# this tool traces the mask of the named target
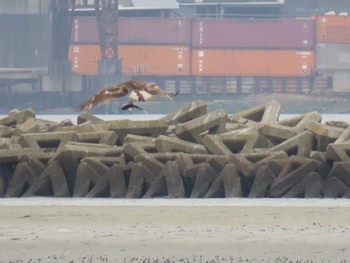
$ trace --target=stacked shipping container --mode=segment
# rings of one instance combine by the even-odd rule
[[[317,70],[329,78],[333,80],[333,90],[337,92],[350,92],[350,16],[320,16],[316,18],[317,32],[316,62]]]
[[[69,58],[71,62],[71,67],[73,72],[79,74],[98,74],[98,63],[101,58],[99,42],[99,33],[97,21],[96,17],[87,17],[74,17],[72,21],[72,26],[70,42],[69,54]]]
[[[314,37],[315,30],[313,21],[308,19],[303,20],[291,19],[196,19],[193,24],[193,43],[192,41],[193,52],[192,71],[194,75],[257,76],[308,76],[314,67],[313,52],[315,44]]]
[[[254,89],[258,92],[268,91],[289,92],[307,91],[312,89],[314,84],[323,92],[328,82],[321,80],[319,76],[314,79],[314,72],[321,71],[332,75],[338,90],[343,90],[344,85],[339,84],[347,79],[350,66],[350,18],[346,16],[323,16],[315,18],[303,19],[280,18],[272,19],[225,19],[151,18],[119,18],[118,24],[119,36],[119,57],[122,61],[122,74],[132,76],[158,76],[169,77],[173,76],[188,77],[195,77],[195,84],[202,85],[215,78],[217,90],[223,90],[218,83],[224,83],[227,93],[229,85],[239,92],[250,92]],[[99,38],[97,22],[95,17],[74,17],[73,24],[69,57],[72,62],[72,70],[79,74],[97,74],[100,57]],[[207,87],[194,87],[199,91],[209,91]],[[226,81],[218,81],[218,77]]]
[[[192,25],[192,74],[198,76],[237,76],[242,77],[238,81],[242,83],[240,92],[247,93],[257,89],[259,79],[255,78],[253,82],[250,77],[262,77],[266,78],[275,77],[301,77],[310,76],[314,69],[315,25],[313,19],[290,19],[196,19]],[[269,86],[263,90],[281,91],[279,82],[267,80]],[[293,91],[298,91],[297,81]],[[243,83],[252,83],[250,86]]]
[[[191,39],[190,26],[190,20],[182,18],[171,19],[165,18],[119,18],[119,56],[122,61],[122,73],[128,75],[144,75],[167,76],[186,76],[190,75],[190,43]]]
[[[190,75],[190,22],[188,19],[130,18],[120,18],[118,22],[119,40],[119,57],[122,61],[122,73],[126,75],[155,75],[159,76],[180,75]],[[78,74],[97,74],[98,70],[98,62],[100,58],[99,38],[97,21],[95,17],[75,17],[73,21],[69,54],[69,58],[71,61],[72,71]]]

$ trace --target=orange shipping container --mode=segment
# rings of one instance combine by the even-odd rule
[[[129,75],[160,75],[164,76],[169,75],[190,75],[190,59],[189,48],[186,46],[154,46],[132,45],[119,45],[118,53],[119,57],[122,61],[122,73]]]
[[[335,43],[350,43],[350,16],[319,16],[316,20],[316,28],[317,40],[318,42]]]
[[[71,66],[72,72],[76,73],[77,74],[97,74],[98,72],[98,63],[101,57],[99,45],[70,45],[69,50],[69,58],[71,61]]]
[[[192,74],[196,76],[305,76],[310,75],[314,67],[314,52],[310,51],[276,50],[216,50],[196,49],[192,51]]]

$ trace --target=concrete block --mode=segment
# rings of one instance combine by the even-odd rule
[[[79,160],[85,157],[90,157],[107,156],[105,157],[120,156],[123,152],[123,148],[121,147],[102,144],[84,143],[78,142],[70,142],[66,144],[65,144],[59,152],[55,153],[55,154],[52,159],[56,159],[60,160],[65,155],[69,154],[71,158]]]
[[[319,173],[322,179],[325,179],[331,170],[333,165],[331,161],[327,159],[326,152],[312,151],[314,152],[311,152],[310,158],[318,161],[319,163],[318,173]]]
[[[164,135],[167,130],[168,125],[165,121],[157,120],[138,121],[126,120],[117,120],[113,121],[108,121],[109,129],[115,132],[118,136],[119,140],[123,143],[125,137],[129,134],[149,136],[153,137],[157,137],[160,135]]]
[[[21,162],[26,162],[34,172],[38,175],[39,175],[43,172],[46,167],[46,166],[43,162],[38,159],[33,157],[33,156],[24,155],[20,155],[18,161]]]
[[[78,165],[75,183],[74,186],[73,197],[84,197],[88,194],[91,189],[92,186],[96,185],[99,181],[101,177],[101,174],[92,168],[89,164],[83,162]]]
[[[84,111],[80,113],[77,118],[77,124],[79,125],[88,122],[92,124],[103,124],[104,122],[104,120],[95,116],[92,114],[86,111]]]
[[[257,153],[239,154],[235,154],[228,156],[228,160],[232,163],[235,164],[240,173],[242,173],[245,177],[249,178],[253,178],[255,176],[258,169],[261,166],[269,164],[271,161],[275,161],[281,159],[285,159],[288,157],[286,153],[282,151],[278,151],[276,152],[263,152]]]
[[[272,124],[277,123],[279,117],[281,106],[277,101],[273,100],[269,102],[267,102],[262,104],[229,116],[228,117],[228,122],[234,123],[238,123],[246,125],[267,124]]]
[[[146,142],[150,143],[155,141],[156,138],[148,136],[144,136],[131,134],[127,134],[124,139],[123,144],[129,143],[140,142]]]
[[[75,139],[79,142],[94,143],[100,144],[115,145],[117,141],[118,137],[116,133],[112,131],[106,131],[104,132],[91,132],[77,133],[77,139]]]
[[[135,158],[135,162],[142,162],[155,176],[158,175],[162,168],[163,168],[164,164],[158,160],[152,155],[147,153],[143,154],[137,154],[137,156]]]
[[[186,180],[190,179],[190,186],[192,187],[188,187],[192,190],[193,184],[194,184],[194,180],[191,180],[191,178],[195,178],[197,174],[197,171],[200,165],[201,164],[194,164],[192,157],[189,155],[181,154],[176,158],[176,162],[177,162],[180,168],[180,169],[186,183]]]
[[[174,161],[170,161],[165,164],[163,168],[160,172],[160,174],[164,176],[168,195],[169,198],[185,198],[186,196],[181,171],[178,163]]]
[[[347,187],[350,187],[350,161],[346,161],[348,162],[337,162],[333,163],[333,167],[332,169],[333,175],[340,179]]]
[[[69,118],[66,118],[59,122],[59,125],[62,127],[69,127],[74,126],[74,125],[73,121]]]
[[[0,197],[4,197],[6,190],[6,184],[4,180],[0,174]]]
[[[348,188],[346,192],[343,194],[342,198],[348,198],[346,199],[350,198],[350,188]]]
[[[161,168],[166,162],[175,160],[180,153],[175,152],[173,153],[160,153],[154,152],[150,153],[146,152],[147,153],[140,153],[135,156],[134,160],[135,162],[140,161],[146,160],[146,159],[158,161],[157,162],[160,164],[155,166],[159,166]]]
[[[164,175],[162,174],[158,174],[154,179],[144,195],[143,198],[162,197],[166,196],[167,194],[167,188]]]
[[[311,122],[305,126],[305,129],[311,132],[314,136],[317,142],[317,147],[315,148],[319,151],[326,151],[328,145],[335,142],[340,135],[344,132],[344,129],[331,126],[315,122]]]
[[[326,155],[327,159],[328,159],[335,162],[343,162],[350,161],[350,156],[349,158],[350,150],[350,143],[345,143],[347,144],[329,144],[326,150]]]
[[[81,127],[82,125],[77,126],[73,123],[71,119],[65,119],[60,122],[54,122],[43,120],[41,120],[37,119],[39,123],[39,128],[41,132],[54,132],[52,131],[61,132],[78,131],[78,128],[76,127]],[[88,126],[92,126],[90,125],[85,125]],[[91,131],[91,130],[92,129],[88,130]]]
[[[185,106],[179,110],[166,115],[159,120],[165,121],[168,125],[174,125],[179,123],[183,123],[197,118],[206,114],[207,112],[207,107],[206,103],[200,100],[197,100]]]
[[[210,166],[209,164],[202,163],[198,168],[193,188],[191,192],[190,198],[203,198],[209,189],[211,185],[214,181],[216,179],[217,175],[214,171]]]
[[[22,155],[27,155],[31,156],[40,160],[46,160],[52,157],[52,154],[43,152],[38,152],[38,150],[34,148],[19,148],[15,147],[17,148],[3,149],[0,152],[0,163],[17,163]]]
[[[47,133],[31,133],[23,134],[19,137],[18,142],[22,147],[29,147],[36,150],[46,152],[53,152],[60,151],[63,146],[69,142],[77,140],[76,134],[73,132],[49,132]]]
[[[34,133],[39,132],[39,125],[38,121],[34,118],[28,118],[24,123],[17,125],[17,127],[13,130],[12,135],[13,136],[18,136],[25,133]]]
[[[48,132],[53,131],[54,127],[60,125],[60,123],[56,121],[53,121],[45,119],[37,118],[36,116],[36,120],[39,125],[39,132]]]
[[[203,145],[195,143],[182,140],[175,137],[160,135],[155,139],[155,143],[156,149],[159,152],[178,152],[191,153],[196,154],[194,153],[203,154],[207,154],[207,150],[206,149]]]
[[[73,131],[76,126],[72,121],[71,119],[65,119],[59,122],[50,122],[42,120],[39,121],[39,128],[41,132],[63,131]]]
[[[266,165],[264,166],[260,166],[257,171],[252,185],[248,196],[250,198],[260,198],[267,197],[268,195],[269,190],[275,180],[276,176],[273,172],[269,167],[270,166]]]
[[[14,137],[11,138],[2,138],[4,137],[0,138],[0,150],[15,149],[20,149],[22,148],[14,139]],[[19,137],[15,137],[17,140],[18,138]]]
[[[74,132],[78,133],[99,132],[107,132],[109,128],[109,124],[103,124],[105,123],[99,124],[87,124],[83,123],[85,124],[70,126],[62,126],[59,124],[57,124],[51,127],[51,131],[56,132]]]
[[[133,161],[138,154],[146,154],[149,152],[156,152],[156,146],[154,141],[150,141],[146,140],[148,141],[137,142],[127,143],[124,144],[124,152],[125,158],[127,162],[132,161]]]
[[[294,155],[300,156],[309,157],[312,150],[313,142],[313,135],[312,133],[308,131],[304,131],[293,137],[269,149],[268,152],[281,151],[282,151],[286,152],[289,156]]]
[[[261,134],[268,140],[269,140],[270,144],[272,147],[281,143],[299,134],[295,131],[287,127],[275,125],[274,126],[270,125],[264,125],[260,130]]]
[[[122,152],[122,148],[115,146],[96,144],[86,143],[70,142],[62,147],[61,151],[56,153],[49,161],[59,160],[62,165],[65,172],[67,178],[67,182],[71,193],[73,192],[77,169],[79,163],[81,159],[85,157],[108,156],[120,156]]]
[[[215,174],[220,173],[225,164],[229,161],[227,159],[225,156],[194,154],[177,153],[177,157],[174,159],[178,164],[180,168],[183,179],[184,186],[185,188],[186,196],[190,196],[195,183],[197,174],[198,174],[198,170],[203,164],[207,164],[211,167]]]
[[[310,112],[303,114],[298,115],[283,119],[284,120],[279,120],[278,125],[279,126],[285,126],[291,130],[297,131],[298,132],[302,132],[309,123],[317,122],[321,122],[322,118],[321,114],[315,111],[311,112]]]
[[[14,128],[9,127],[4,125],[0,125],[0,138],[9,137],[11,137],[12,133],[14,129]]]
[[[81,159],[79,165],[80,167],[80,164],[86,164],[91,168],[100,176],[104,175],[106,173],[110,166],[103,163],[95,157],[85,157]]]
[[[16,128],[19,125],[23,123],[28,119],[31,118],[35,118],[35,114],[32,109],[25,109],[27,110],[18,111],[14,111],[7,116],[1,119],[0,120],[0,125]]]
[[[35,171],[31,168],[29,164],[25,162],[21,162],[17,164],[17,165],[13,175],[9,183],[8,187],[6,191],[5,197],[21,197],[24,193],[33,183],[37,177],[38,176]]]
[[[192,120],[184,123],[178,124],[175,130],[176,136],[184,140],[197,143],[202,144],[202,133],[213,134],[219,134],[225,132],[225,125],[227,117],[227,113],[223,110],[219,110],[207,114]]]
[[[251,151],[258,146],[258,142],[260,138],[260,136],[257,129],[253,128],[245,128],[243,129],[237,130],[223,133],[218,135],[205,135],[202,142],[207,149],[211,154],[224,155],[229,155],[235,153],[246,153]]]
[[[202,142],[205,147],[210,154],[216,154],[227,155],[232,154],[231,150],[224,144],[219,135],[205,135],[202,140]]]
[[[244,129],[257,127],[259,125],[251,125],[247,124],[235,123],[226,122],[225,126],[226,132],[234,131]]]
[[[345,121],[331,120],[330,121],[326,121],[325,123],[326,125],[340,128],[347,129],[349,127],[349,123]]]
[[[118,156],[96,156],[86,157],[82,159],[81,159],[80,163],[86,163],[89,165],[96,171],[101,175],[105,173],[109,168],[115,164],[119,165],[120,166],[124,169],[126,169],[126,165],[124,156],[125,155],[121,154]]]
[[[115,164],[102,176],[99,179],[99,180],[92,188],[86,196],[87,197],[103,197],[120,198],[124,198],[126,194],[127,189],[126,182],[124,175],[123,170],[120,166]]]
[[[345,129],[344,129],[342,133],[338,136],[334,142],[334,144],[343,144],[350,143],[350,126],[349,126]]]
[[[206,161],[205,162],[209,164],[216,174],[220,174],[223,169],[228,163],[228,158],[224,156],[216,155],[208,155],[209,159]]]
[[[282,197],[289,198],[319,198],[323,197],[323,189],[320,175],[316,172],[312,172],[309,174],[293,187]]]
[[[140,163],[133,163],[131,169],[131,173],[130,177],[127,191],[126,196],[126,198],[140,198],[144,195],[146,190],[149,188],[155,177],[153,173],[149,171],[149,169],[143,164],[139,162]]]
[[[41,175],[35,178],[33,182],[27,190],[23,195],[23,197],[40,196],[68,197],[72,196],[71,195],[67,183],[63,169],[61,165],[58,161],[51,161]]]
[[[234,164],[226,164],[222,170],[213,182],[204,197],[206,198],[217,197],[221,197],[221,198],[225,197],[227,198],[240,197],[244,196],[242,194],[241,178],[240,174]]]
[[[43,163],[43,164],[47,164],[55,155],[57,153],[49,152],[40,152],[35,150],[33,153],[33,149],[29,148],[22,148],[22,150],[21,154],[18,155],[18,161],[20,161],[24,158],[31,158],[39,161]]]
[[[344,195],[348,193],[349,189],[341,180],[334,176],[330,176],[326,181],[324,189],[324,197],[327,198],[339,198],[344,196]]]
[[[302,180],[309,174],[317,170],[318,165],[317,161],[307,158],[300,157],[296,156],[291,156],[288,160],[287,164],[282,170],[280,174],[279,174],[271,187],[270,192],[270,197],[281,197],[288,192],[291,188],[297,184]]]
[[[289,159],[287,155],[286,155],[287,157],[282,159],[272,160],[266,164],[268,167],[273,173],[273,174],[277,176],[277,175],[281,173],[281,172],[287,164],[287,163]]]

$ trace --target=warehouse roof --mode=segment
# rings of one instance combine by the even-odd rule
[[[122,10],[127,10],[146,9],[178,9],[179,7],[178,2],[175,0],[119,0],[119,9]]]
[[[284,0],[179,0],[181,6],[182,5],[220,5],[241,6],[258,6],[277,5],[282,5],[284,4]]]

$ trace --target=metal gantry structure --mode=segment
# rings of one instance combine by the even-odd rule
[[[73,0],[51,0],[52,16],[52,59],[53,65],[52,70],[55,73],[62,73],[62,61],[67,60],[69,47],[72,24],[72,17],[78,13],[88,10],[96,15],[98,23],[100,43],[101,53],[101,60],[110,61],[108,65],[117,64],[112,62],[118,60],[118,49],[117,45],[118,41],[118,0],[96,0],[92,1],[84,0],[79,1]],[[118,67],[113,67],[112,71],[116,71]]]

